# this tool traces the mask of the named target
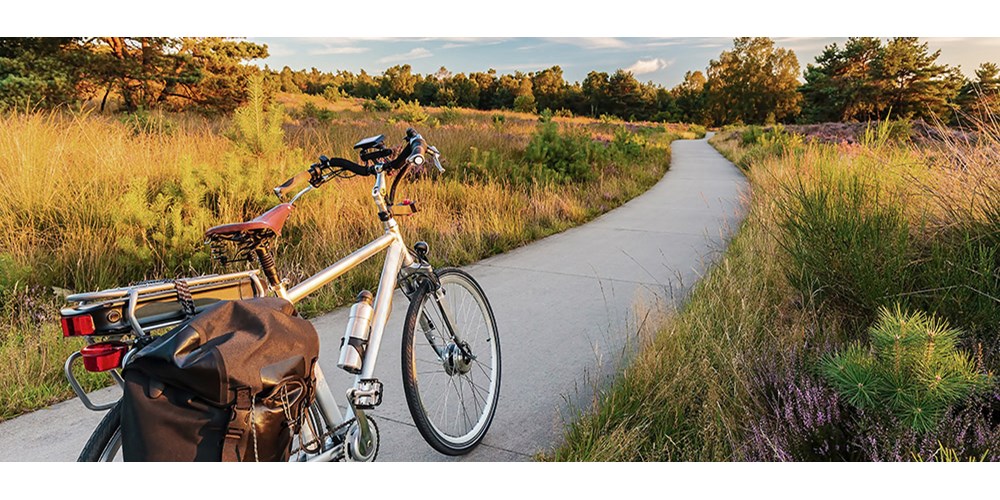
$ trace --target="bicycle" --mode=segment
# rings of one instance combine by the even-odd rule
[[[395,204],[395,190],[410,166],[423,166],[428,157],[442,174],[439,151],[410,128],[398,155],[384,145],[384,135],[363,139],[356,143],[363,165],[346,159],[320,157],[319,162],[273,189],[281,202],[292,190],[308,181],[294,196],[251,221],[214,227],[205,232],[214,257],[222,262],[257,261],[260,270],[154,282],[66,297],[77,305],[61,312],[64,336],[85,335],[88,345],[67,359],[64,372],[86,408],[98,411],[109,410],[80,453],[79,461],[113,461],[121,450],[120,401],[99,405],[90,400],[70,370],[81,357],[88,371],[108,371],[120,385],[122,381],[119,370],[155,331],[179,325],[206,306],[219,300],[237,300],[270,294],[296,303],[378,253],[386,253],[376,295],[359,295],[358,310],[370,315],[370,333],[365,341],[351,339],[358,319],[354,309],[344,339],[344,345],[338,365],[356,376],[346,394],[349,407],[343,415],[317,362],[316,397],[295,440],[292,458],[299,461],[374,461],[379,447],[378,426],[366,412],[382,403],[382,385],[373,374],[396,286],[409,300],[402,336],[402,373],[405,398],[415,425],[429,445],[445,455],[467,454],[482,441],[495,415],[499,394],[501,367],[499,337],[493,312],[482,287],[466,272],[453,268],[433,269],[427,258],[429,247],[422,241],[407,249],[394,218],[417,212],[416,205],[408,200]],[[334,179],[355,176],[375,176],[372,195],[384,234],[293,287],[279,276],[273,256],[273,245],[296,201]],[[386,194],[386,175],[397,174]],[[95,343],[95,335],[110,339]]]

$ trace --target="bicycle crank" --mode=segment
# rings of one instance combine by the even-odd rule
[[[367,440],[365,434],[362,430],[362,425],[359,420],[355,420],[348,430],[345,440],[346,452],[344,457],[347,461],[362,462],[372,462],[376,459],[379,449],[380,442],[379,429],[374,419],[370,416],[366,416],[366,422],[368,426]]]

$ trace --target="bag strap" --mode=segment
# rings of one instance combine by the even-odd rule
[[[177,299],[180,304],[185,315],[189,318],[195,316],[196,308],[190,288],[186,280],[182,279],[175,279],[173,283]]]
[[[256,438],[256,430],[252,420],[254,411],[253,396],[250,387],[240,387],[235,390],[236,398],[231,419],[224,438],[222,457],[222,461],[243,461],[243,456],[246,451],[248,439],[247,433],[251,435],[255,461],[259,461]]]

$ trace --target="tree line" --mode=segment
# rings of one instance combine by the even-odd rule
[[[130,112],[159,107],[187,108],[192,107],[208,111],[229,112],[246,100],[246,78],[258,69],[243,63],[268,57],[266,46],[243,41],[220,38],[122,37],[95,37],[90,38],[0,38],[0,107],[32,107],[51,108],[95,99],[103,112],[111,95],[120,100],[122,110]]]
[[[958,114],[1000,113],[1000,69],[995,63],[983,63],[969,80],[957,68],[937,62],[941,51],[932,52],[916,38],[850,37],[843,45],[831,44],[803,72],[793,51],[776,46],[770,38],[734,38],[732,47],[711,61],[705,71],[687,71],[682,82],[672,88],[637,80],[632,73],[620,69],[612,73],[592,71],[580,82],[567,82],[559,65],[533,72],[502,74],[492,71],[453,74],[444,67],[429,75],[414,73],[410,65],[396,65],[377,75],[345,71],[265,70],[273,87],[288,92],[412,102],[424,105],[537,112],[547,109],[556,113],[598,117],[606,115],[628,120],[674,121],[709,125],[841,121],[904,118],[953,120]],[[94,38],[90,39],[0,39],[0,106],[29,103],[36,106],[53,106],[86,99],[100,99],[102,108],[111,94],[118,96],[125,111],[163,106],[229,111],[245,100],[245,79],[258,68],[244,63],[267,57],[267,46],[219,38]]]

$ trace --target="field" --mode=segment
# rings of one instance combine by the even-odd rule
[[[790,133],[780,127],[727,129],[709,141],[744,170],[752,185],[748,216],[720,262],[695,288],[688,302],[668,319],[620,376],[566,432],[564,442],[545,458],[553,460],[821,461],[826,460],[997,460],[1000,456],[1000,393],[993,377],[1000,365],[1000,154],[1000,130],[987,122],[972,134],[938,133],[938,140],[914,144],[890,122],[868,126],[854,143],[832,144]]]
[[[360,101],[345,98],[332,103],[313,96],[278,95],[272,104],[258,88],[247,105],[230,117],[141,112],[129,115],[102,115],[92,112],[12,112],[0,116],[0,358],[0,421],[72,395],[60,369],[67,355],[82,345],[79,341],[61,339],[57,312],[66,293],[111,287],[152,278],[188,276],[224,270],[212,262],[201,235],[208,226],[251,219],[277,203],[270,189],[313,163],[320,154],[353,158],[352,145],[360,138],[383,133],[394,147],[411,124],[443,152],[446,174],[420,172],[400,187],[400,195],[417,201],[422,212],[400,222],[407,241],[427,240],[434,265],[463,265],[587,221],[643,192],[660,178],[669,165],[669,142],[680,136],[692,138],[703,131],[682,126],[543,117],[538,115],[405,106],[382,110],[364,109]],[[277,257],[281,273],[295,283],[377,236],[381,229],[372,207],[368,179],[347,179],[327,184],[321,191],[302,199],[282,234]],[[320,314],[346,302],[362,287],[374,287],[380,265],[372,261],[300,306],[306,316]],[[105,376],[84,376],[88,389],[107,383]]]

